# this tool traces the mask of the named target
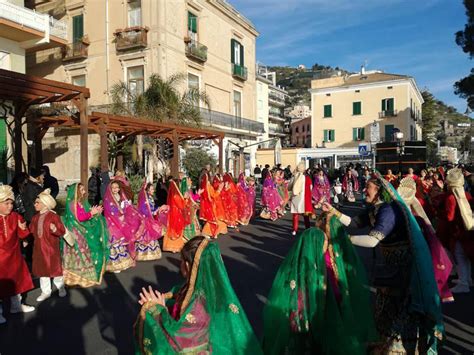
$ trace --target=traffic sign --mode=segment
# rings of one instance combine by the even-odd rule
[[[358,151],[360,156],[366,156],[370,154],[370,150],[367,144],[359,144]]]

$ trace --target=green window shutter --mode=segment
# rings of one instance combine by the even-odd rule
[[[233,39],[231,39],[231,63],[235,64],[235,51],[234,49],[237,41]]]
[[[353,102],[353,115],[360,115],[361,113],[361,102]]]
[[[334,142],[335,140],[335,130],[331,130],[332,133],[331,142]]]
[[[6,131],[7,131],[6,127],[6,123],[4,119],[0,119],[0,154],[7,146],[7,136]]]
[[[244,46],[239,43],[240,47],[240,64],[243,68],[244,64]]]
[[[188,30],[194,33],[197,33],[197,16],[190,12],[188,12]]]
[[[324,130],[324,142],[328,142],[328,130]]]
[[[331,117],[332,115],[332,105],[324,105],[324,117]]]
[[[360,136],[361,140],[363,140],[365,139],[365,128],[361,128],[361,138]]]
[[[75,42],[80,40],[83,38],[84,34],[83,14],[76,16],[73,17],[73,41]]]
[[[387,110],[389,111],[393,111],[394,109],[394,100],[395,99],[391,98],[387,100]]]
[[[353,141],[357,141],[357,128],[353,128]]]
[[[394,125],[386,125],[385,128],[385,140],[388,142],[390,142],[392,138],[392,134],[394,127]]]

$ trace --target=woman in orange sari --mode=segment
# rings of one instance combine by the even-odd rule
[[[204,174],[201,180],[200,209],[199,215],[201,220],[205,221],[205,224],[202,230],[202,234],[215,239],[220,234],[227,234],[227,225],[219,218],[224,218],[222,203],[220,196],[220,190],[216,191],[209,181],[209,174]],[[218,213],[217,203],[219,202],[221,210]],[[218,189],[222,189],[222,185],[219,183]],[[216,176],[213,181],[216,182]]]
[[[175,253],[180,252],[185,243],[184,234],[185,226],[190,222],[185,220],[188,215],[185,211],[186,204],[183,196],[175,181],[171,179],[168,191],[167,204],[169,205],[169,209],[167,229],[164,239],[163,246],[163,251],[169,251]]]
[[[237,228],[238,224],[238,219],[237,194],[237,187],[230,174],[226,173],[223,178],[224,186],[221,192],[221,197],[225,213],[227,226],[233,228]]]

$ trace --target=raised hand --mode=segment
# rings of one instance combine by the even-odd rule
[[[52,223],[50,225],[50,229],[54,234],[57,230],[56,226]]]
[[[26,228],[26,224],[25,220],[24,222],[21,222],[19,219],[18,222],[18,227],[22,230],[26,230],[27,226]]]
[[[159,292],[155,290],[153,290],[151,286],[148,286],[148,290],[144,288],[142,288],[142,290],[140,294],[140,298],[138,302],[141,306],[148,302],[165,306],[165,299],[164,295]]]

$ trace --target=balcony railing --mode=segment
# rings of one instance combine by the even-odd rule
[[[286,135],[287,133],[284,128],[280,127],[275,127],[269,126],[269,133],[275,135]]]
[[[89,44],[82,41],[76,41],[66,47],[63,48],[63,61],[69,61],[82,59],[86,59],[88,56],[88,50]]]
[[[46,14],[41,14],[21,6],[18,6],[5,1],[0,1],[0,18],[14,22],[24,27],[27,27],[35,30],[53,35],[62,39],[67,39],[67,26],[65,22],[56,20]]]
[[[264,133],[264,127],[263,123],[240,117],[235,116],[220,112],[205,109],[204,107],[200,109],[203,124],[207,124],[213,126],[220,126],[232,129],[242,130],[259,134]]]
[[[132,27],[122,30],[120,29],[115,31],[114,36],[115,34],[116,51],[124,51],[136,49],[147,48],[147,36],[148,28],[144,27]]]
[[[286,122],[286,119],[278,114],[276,114],[270,111],[268,115],[269,115],[269,118],[274,120],[277,121],[282,122]]]
[[[247,72],[247,67],[235,64],[232,64],[232,73],[233,77],[242,80],[247,80],[248,75]]]
[[[396,117],[398,114],[397,110],[387,110],[379,112],[379,118],[392,117]]]
[[[207,46],[203,45],[198,42],[187,37],[186,39],[185,37],[186,47],[186,56],[190,58],[198,61],[203,63],[207,61],[207,53],[208,49]]]

